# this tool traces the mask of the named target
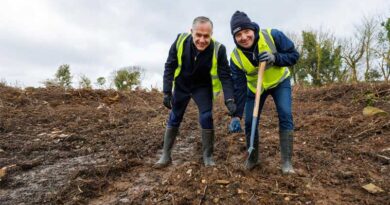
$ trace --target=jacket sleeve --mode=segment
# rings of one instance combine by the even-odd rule
[[[293,66],[297,62],[299,58],[299,54],[295,48],[294,43],[282,32],[276,29],[271,29],[271,34],[274,40],[276,49],[277,49],[277,53],[273,55],[275,55],[275,61],[274,65],[279,66]]]
[[[222,84],[222,85],[224,96],[225,101],[229,99],[234,99],[233,83],[231,73],[228,62],[226,53],[226,49],[224,45],[221,45],[218,54],[217,58],[218,66],[217,70],[218,76]]]
[[[172,86],[174,78],[174,74],[176,67],[177,69],[178,63],[177,54],[176,43],[179,36],[178,34],[178,36],[172,45],[169,51],[168,57],[166,61],[165,66],[163,78],[163,92],[166,93],[172,93]]]
[[[247,90],[247,84],[245,72],[237,67],[234,63],[232,59],[230,59],[230,67],[232,74],[233,83],[234,91],[234,96],[237,107],[237,109],[235,117],[237,117],[242,118],[244,110],[246,98]]]

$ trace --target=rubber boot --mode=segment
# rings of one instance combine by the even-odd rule
[[[254,150],[252,150],[252,154],[246,159],[245,165],[245,169],[250,170],[254,169],[254,168],[260,164],[259,161],[259,137],[257,133],[255,135],[254,142],[254,146],[253,144]],[[246,137],[247,150],[249,149],[250,145],[250,132]]]
[[[292,160],[293,146],[293,131],[280,131],[280,148],[281,152],[282,168],[282,173],[285,174],[294,174],[295,172],[293,168],[291,158]]]
[[[178,128],[174,127],[170,127],[172,128],[166,128],[165,134],[164,137],[163,151],[162,155],[158,161],[154,166],[154,168],[158,168],[157,169],[166,167],[167,166],[172,163],[171,152],[171,151],[177,135],[178,133]]]
[[[204,165],[207,166],[214,166],[215,164],[215,163],[213,159],[213,155],[214,137],[214,130],[212,129],[202,129],[202,145],[203,157]]]

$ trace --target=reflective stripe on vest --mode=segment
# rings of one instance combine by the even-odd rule
[[[241,50],[236,47],[233,51],[231,55],[232,60],[235,65],[239,68],[245,72],[247,80],[247,85],[250,90],[254,93],[256,92],[258,73],[258,65],[254,66],[252,64],[249,60],[243,53]],[[290,76],[290,70],[286,67],[282,67],[271,65],[267,65],[264,75],[262,86],[262,91],[276,87],[278,84]],[[275,44],[271,34],[271,28],[266,30],[262,30],[259,32],[258,49],[259,54],[264,51],[275,53],[277,52]]]
[[[218,60],[217,62],[218,54],[219,50],[222,44],[218,42],[213,39],[212,38],[212,42],[214,43],[214,48],[212,62],[212,66],[210,72],[211,79],[212,83],[213,93],[213,98],[215,98],[222,90],[222,84],[220,80],[219,79],[217,69],[218,71]],[[174,80],[178,77],[181,71],[182,63],[182,58],[184,43],[185,39],[191,34],[188,33],[183,33],[179,35],[176,45],[177,52],[178,66],[175,70],[174,76]]]

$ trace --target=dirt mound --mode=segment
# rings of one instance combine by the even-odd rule
[[[34,88],[19,89],[0,85],[0,172],[0,204],[202,204],[290,204],[387,204],[390,200],[390,115],[366,117],[361,113],[365,106],[371,105],[390,113],[390,84],[357,84],[353,85],[337,85],[319,88],[293,88],[293,110],[295,126],[294,165],[299,174],[292,176],[281,176],[278,131],[278,119],[272,99],[267,100],[260,123],[260,152],[261,166],[250,172],[242,168],[246,155],[244,134],[227,134],[227,126],[230,119],[222,99],[216,100],[214,108],[214,120],[216,132],[215,157],[218,166],[207,168],[202,165],[200,134],[197,109],[192,101],[187,109],[173,153],[173,165],[161,170],[151,168],[161,153],[162,141],[168,110],[162,106],[162,94],[156,91],[149,92],[141,90],[126,92],[119,92],[112,90],[73,90]],[[361,187],[370,183],[380,187],[384,192],[370,193]]]

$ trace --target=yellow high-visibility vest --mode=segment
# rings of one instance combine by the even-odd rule
[[[254,93],[256,93],[257,82],[258,76],[258,65],[254,66],[244,54],[241,49],[236,47],[231,54],[231,58],[233,62],[237,67],[245,72],[247,81],[247,85],[250,90]],[[264,74],[261,93],[265,90],[270,89],[275,87],[284,80],[290,76],[290,72],[287,67],[283,67],[271,65],[267,65],[266,70],[265,68]],[[259,53],[266,51],[273,53],[277,52],[271,33],[271,29],[264,29],[260,31],[259,30],[258,50]]]
[[[218,66],[218,60],[217,62],[218,53],[221,43],[218,42],[213,39],[212,38],[212,43],[214,43],[214,48],[212,60],[212,66],[210,71],[210,75],[212,80],[213,95],[214,99],[222,90],[222,85],[220,80],[219,79],[217,70]],[[176,43],[178,66],[175,70],[174,76],[174,80],[178,77],[181,71],[182,62],[182,58],[184,43],[185,39],[191,34],[187,33],[183,33],[181,34],[180,34]]]

